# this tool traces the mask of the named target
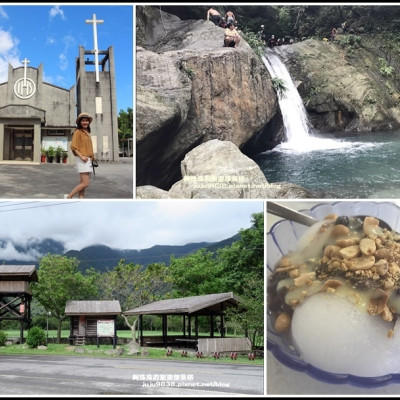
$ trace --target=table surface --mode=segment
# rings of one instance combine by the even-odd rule
[[[267,351],[267,395],[349,395],[389,395],[400,394],[400,383],[394,383],[379,387],[371,388],[365,388],[354,386],[350,384],[335,384],[318,381],[304,372],[298,371],[288,367],[278,361],[270,351]],[[309,209],[317,204],[323,203],[323,201],[312,201],[301,200],[297,201],[276,201],[278,203],[297,210],[304,210]],[[267,232],[273,224],[282,218],[267,213]],[[400,206],[400,201],[392,201]]]

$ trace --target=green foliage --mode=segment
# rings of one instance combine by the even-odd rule
[[[361,41],[361,37],[356,35],[351,35],[353,34],[349,35],[346,35],[342,36],[338,42],[341,47],[344,48],[348,47],[359,48],[360,46]]]
[[[252,227],[239,231],[240,239],[231,245],[219,250],[215,254],[202,249],[191,255],[177,259],[171,258],[170,269],[174,290],[173,297],[182,297],[215,293],[232,292],[240,298],[242,307],[239,312],[231,312],[231,318],[237,321],[253,340],[253,345],[263,333],[264,309],[264,214],[260,212],[252,215]]]
[[[5,346],[6,340],[7,342],[7,337],[8,337],[7,333],[3,331],[0,331],[0,346]]]
[[[252,49],[260,59],[264,54],[265,53],[264,48],[265,47],[262,42],[257,36],[254,32],[247,30],[242,33],[243,38],[245,39]]]
[[[86,300],[95,299],[98,294],[98,288],[97,283],[99,274],[92,269],[86,271],[85,275],[78,271],[78,260],[75,258],[69,258],[64,256],[48,254],[40,260],[39,265],[38,278],[38,282],[32,285],[34,298],[43,306],[46,312],[50,311],[53,317],[57,319],[59,324],[58,327],[59,331],[58,340],[60,339],[61,329],[61,324],[65,318],[65,307],[68,300]]]
[[[285,93],[287,90],[287,86],[286,88],[285,81],[281,78],[276,77],[271,79],[272,83],[272,85],[277,95],[281,98],[285,97]]]
[[[388,65],[386,60],[383,58],[379,58],[380,64],[381,65],[380,70],[381,75],[382,75],[385,77],[390,77],[392,76],[394,71],[394,67]]]
[[[188,66],[186,62],[184,61],[181,66],[181,70],[185,73],[190,80],[193,80],[195,78],[196,74],[192,67]]]
[[[49,157],[54,157],[56,153],[56,149],[52,146],[49,146],[47,150],[46,151],[46,155]]]
[[[174,286],[173,295],[174,298],[179,297],[194,296],[213,293],[217,293],[221,292],[221,287],[225,287],[222,267],[215,258],[213,253],[205,249],[201,249],[196,252],[185,257],[176,258],[172,255],[169,268],[172,277]]]
[[[57,148],[55,150],[55,156],[57,157],[61,157],[63,153],[64,150],[63,149],[61,146],[57,146]]]
[[[118,300],[123,310],[129,310],[160,299],[169,289],[169,271],[165,264],[159,263],[149,264],[145,269],[140,265],[130,263],[126,265],[125,260],[120,260],[119,264],[112,270],[102,274],[99,280],[99,285],[101,293],[103,299]],[[135,340],[135,333],[137,317],[125,318],[125,322],[132,331],[132,339]]]
[[[27,337],[26,342],[30,348],[35,348],[41,345],[46,345],[46,336],[45,332],[42,328],[35,326],[30,329]]]
[[[127,110],[128,111],[120,110],[118,117],[118,136],[120,141],[128,139],[133,137],[133,109],[128,107]]]

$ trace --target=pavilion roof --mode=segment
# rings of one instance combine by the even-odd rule
[[[69,316],[80,315],[116,315],[121,314],[121,310],[119,301],[115,300],[109,301],[88,301],[68,301],[65,308],[65,315]]]
[[[35,265],[10,265],[4,264],[0,266],[0,280],[23,280],[33,282],[33,281],[38,282],[38,277],[36,267]]]
[[[168,299],[155,302],[123,312],[124,315],[155,314],[171,314],[214,313],[219,313],[227,307],[238,306],[239,301],[240,301],[238,297],[234,296],[232,292],[226,292],[228,293],[223,293],[186,297],[182,298]]]

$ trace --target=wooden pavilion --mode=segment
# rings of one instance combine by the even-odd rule
[[[39,281],[35,265],[0,265],[0,328],[3,320],[15,320],[20,322],[20,343],[23,343],[23,338],[24,324],[27,324],[27,328],[30,329],[31,317],[31,310],[30,308],[32,296],[32,291],[30,283]]]
[[[68,301],[65,310],[65,315],[70,317],[70,334],[69,338],[71,344],[80,345],[96,340],[98,346],[101,338],[110,338],[115,349],[117,339],[116,322],[116,317],[121,314],[121,310],[119,301],[113,300],[111,301]]]
[[[215,319],[219,320],[219,328],[217,329],[219,336],[219,340],[225,337],[224,319],[225,311],[228,307],[238,307],[240,299],[231,292],[222,293],[163,300],[155,302],[133,309],[123,312],[124,316],[138,315],[139,319],[139,340],[141,346],[155,346],[160,345],[164,347],[170,346],[183,347],[192,347],[200,351],[199,340],[206,338],[215,339]],[[162,317],[162,336],[144,336],[143,329],[143,317],[146,315],[158,315]],[[182,335],[176,336],[168,335],[168,315],[178,315],[182,316]],[[199,335],[199,316],[205,316],[209,318],[209,336]],[[230,340],[224,340],[224,349],[226,342]],[[194,334],[192,327],[194,321]],[[222,340],[216,341],[222,344]],[[248,344],[248,339],[244,341]]]

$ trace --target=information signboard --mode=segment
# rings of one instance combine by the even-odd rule
[[[100,337],[113,337],[115,333],[115,321],[113,320],[97,320],[97,336]]]

